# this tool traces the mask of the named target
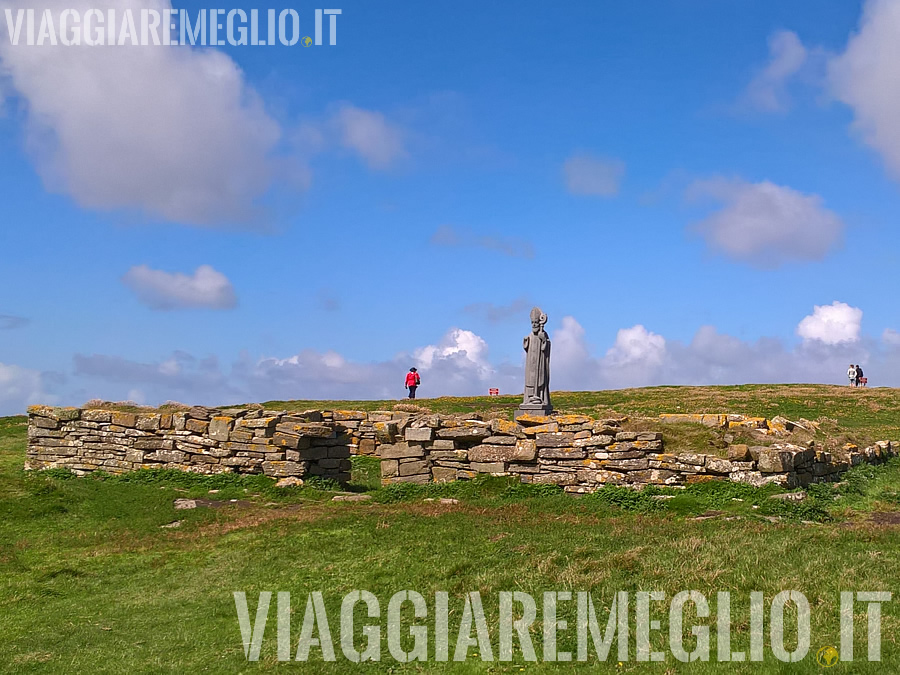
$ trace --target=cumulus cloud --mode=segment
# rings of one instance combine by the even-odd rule
[[[280,127],[266,112],[260,99],[233,60],[219,50],[166,47],[13,46],[8,40],[0,40],[0,74],[5,74],[26,105],[28,146],[47,188],[70,195],[80,206],[102,210],[137,210],[151,218],[195,225],[249,223],[258,218],[257,201],[269,188],[277,169],[270,155],[282,135]],[[67,8],[78,10],[99,9],[170,10],[169,0],[49,0],[41,5],[57,14]]]
[[[532,243],[520,238],[478,234],[470,230],[449,225],[441,225],[433,234],[430,241],[433,245],[449,247],[478,248],[498,252],[511,257],[519,257],[529,259],[535,258],[535,251]]]
[[[802,319],[797,328],[797,334],[805,340],[816,340],[828,345],[835,345],[859,340],[861,331],[862,310],[841,302],[835,301],[831,305],[815,306],[812,314]]]
[[[382,113],[359,108],[348,104],[341,105],[331,120],[337,128],[341,145],[357,154],[371,169],[385,169],[408,156],[402,132],[400,128],[388,122]]]
[[[744,101],[751,107],[766,112],[784,112],[790,105],[788,87],[790,80],[799,73],[809,58],[809,53],[795,32],[781,29],[770,36],[769,43],[769,61],[752,79],[743,95]]]
[[[291,356],[255,358],[245,353],[226,368],[214,357],[202,359],[179,351],[160,361],[144,362],[108,355],[76,355],[74,363],[80,398],[66,402],[77,403],[90,398],[114,400],[132,397],[154,405],[173,398],[192,403],[222,405],[250,401],[306,399],[335,400],[398,399],[404,397],[403,380],[409,366],[416,366],[422,376],[424,397],[483,395],[494,386],[509,395],[522,392],[524,353],[512,361],[492,361],[487,341],[472,331],[454,327],[434,343],[380,360],[356,361],[334,351],[305,350]],[[841,303],[817,307],[796,326],[801,339],[793,343],[769,336],[745,341],[708,325],[700,326],[690,341],[668,339],[640,324],[619,330],[610,346],[593,349],[584,328],[575,317],[565,315],[551,331],[551,384],[554,391],[611,389],[652,385],[705,385],[803,382],[844,384],[847,363],[861,363],[875,385],[900,386],[900,332],[888,330],[877,340],[863,336],[859,331],[862,311]],[[0,365],[0,410],[19,412],[29,402],[53,402],[47,374]]]
[[[145,265],[139,265],[131,268],[123,277],[122,282],[131,289],[142,303],[153,309],[164,310],[195,308],[228,309],[235,307],[238,302],[232,285],[226,276],[208,265],[199,266],[192,275],[155,270]]]
[[[866,144],[878,152],[891,172],[900,180],[900,80],[897,76],[897,65],[900,61],[900,4],[893,0],[868,0],[865,4],[859,29],[849,40],[844,52],[833,58],[828,65],[828,78],[833,95],[852,109],[855,115],[854,128]]]
[[[844,224],[838,215],[824,207],[822,198],[814,194],[805,194],[786,186],[780,186],[768,181],[753,183],[738,179],[713,178],[694,182],[687,190],[687,197],[692,200],[710,199],[721,204],[721,208],[694,226],[694,230],[703,237],[710,249],[733,259],[766,268],[774,268],[790,262],[821,260],[837,246],[841,240]]]
[[[0,330],[12,330],[20,328],[30,323],[29,319],[23,317],[10,315],[0,315]]]
[[[625,172],[625,165],[621,160],[593,156],[589,154],[577,154],[568,158],[563,165],[563,172],[567,188],[570,193],[577,195],[608,197],[615,196],[619,191],[621,182]]]
[[[417,349],[413,355],[418,368],[424,371],[448,364],[452,365],[454,371],[472,372],[481,378],[489,374],[493,370],[487,360],[488,346],[485,340],[471,331],[455,328],[449,331],[437,345],[430,345]]]
[[[607,359],[612,363],[618,365],[628,365],[636,363],[641,363],[651,365],[658,365],[663,361],[666,349],[665,339],[660,335],[650,332],[642,325],[637,325],[631,328],[619,330],[614,344],[607,353]]]

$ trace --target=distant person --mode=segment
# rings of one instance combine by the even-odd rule
[[[416,399],[416,388],[421,384],[421,379],[417,372],[417,368],[411,367],[406,377],[405,385],[408,390],[408,399]]]
[[[860,365],[856,365],[856,386],[858,387],[865,383],[863,382],[864,374],[863,370]]]
[[[847,374],[849,381],[849,386],[853,387],[857,385],[857,374],[856,365],[850,364],[848,369]]]

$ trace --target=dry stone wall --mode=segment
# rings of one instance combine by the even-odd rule
[[[624,430],[620,419],[597,420],[581,415],[523,416],[515,421],[447,418],[431,414],[410,421],[402,432],[402,440],[379,446],[383,483],[446,481],[471,478],[480,473],[517,476],[523,482],[561,485],[570,493],[589,493],[604,485],[682,485],[713,480],[727,480],[761,486],[771,482],[789,488],[836,480],[850,467],[864,462],[879,463],[895,455],[899,445],[885,440],[862,450],[850,444],[839,454],[825,452],[812,444],[804,447],[785,442],[766,446],[730,445],[727,457],[693,453],[666,453],[661,432]],[[713,416],[715,425],[728,427],[727,416]],[[730,420],[735,424],[744,420]]]
[[[296,477],[319,476],[346,483],[350,477],[351,442],[362,440],[356,436],[366,413],[323,412],[319,411],[293,412],[236,409],[220,410],[198,407],[174,413],[139,413],[104,410],[34,406],[29,409],[28,446],[25,469],[65,467],[80,475],[99,470],[114,473],[151,468],[166,468],[206,474],[225,473],[262,473],[274,477]]]
[[[726,457],[702,454],[666,452],[662,432],[626,430],[623,419],[596,419],[583,415],[522,416],[515,421],[397,411],[273,411],[260,408],[219,410],[201,407],[175,412],[135,412],[36,406],[30,407],[26,469],[65,467],[81,475],[99,470],[115,473],[148,468],[168,468],[200,473],[262,473],[276,478],[320,476],[344,483],[350,479],[350,455],[357,454],[380,456],[382,483],[429,483],[472,478],[479,474],[512,475],[527,483],[561,485],[568,493],[589,493],[604,485],[681,485],[712,480],[728,480],[761,486],[772,482],[790,488],[837,479],[848,468],[864,462],[879,463],[897,454],[900,444],[883,441],[864,449],[849,444],[837,453],[826,452],[812,443],[802,446],[781,442],[766,446],[730,445]],[[699,416],[698,423],[725,427],[746,421],[717,416]],[[754,417],[745,422],[764,428]]]

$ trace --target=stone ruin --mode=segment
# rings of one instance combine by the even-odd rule
[[[383,483],[423,483],[470,479],[480,474],[514,476],[526,483],[559,485],[571,493],[589,493],[604,485],[682,485],[713,480],[727,480],[760,486],[773,483],[789,488],[836,480],[850,467],[864,462],[879,463],[897,454],[900,444],[884,440],[862,450],[851,444],[832,454],[811,441],[802,447],[786,440],[767,445],[731,444],[723,456],[665,451],[663,432],[625,430],[626,418],[595,419],[581,414],[520,415],[516,421],[472,415],[442,415],[419,411],[271,411],[259,407],[221,410],[199,407],[173,412],[138,412],[34,406],[29,409],[26,469],[68,468],[80,476],[98,470],[114,473],[163,467],[198,473],[260,473],[276,478],[304,479],[314,475],[344,483],[350,480],[351,454],[379,456]],[[665,415],[659,420],[661,427],[672,421],[691,421],[719,428],[755,428],[762,434],[790,432],[785,422],[725,415]]]

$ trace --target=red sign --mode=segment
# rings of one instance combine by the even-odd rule
[[[489,395],[492,396],[498,396],[499,394],[499,389],[497,388],[490,388],[489,391]]]

